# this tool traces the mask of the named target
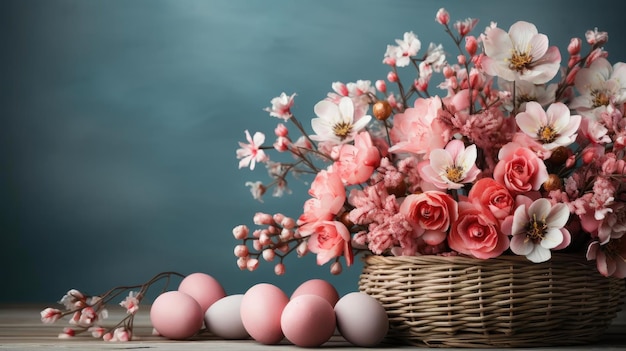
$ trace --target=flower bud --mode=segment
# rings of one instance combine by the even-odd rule
[[[289,150],[290,141],[288,138],[284,137],[278,137],[274,143],[273,146],[276,151],[280,152],[284,152]]]
[[[392,83],[398,82],[398,77],[396,73],[392,71],[387,74],[387,80],[390,82],[394,82]]]
[[[259,212],[254,215],[253,220],[254,224],[259,225],[270,225],[274,224],[273,218],[272,215],[265,213]]]
[[[273,249],[265,249],[264,251],[263,249],[262,255],[264,260],[270,262],[271,260],[272,262],[275,257],[275,253]]]
[[[237,265],[240,270],[243,270],[247,268],[247,263],[248,257],[241,257],[237,259]]]
[[[288,135],[288,130],[287,126],[281,123],[279,123],[275,129],[274,131],[276,136],[279,137],[287,137]]]
[[[575,81],[577,75],[581,68],[580,66],[574,66],[568,74],[566,78],[566,83],[569,85],[573,85]]]
[[[280,238],[283,241],[287,241],[293,238],[294,233],[293,230],[285,228],[281,229]]]
[[[450,17],[449,13],[443,8],[440,8],[437,12],[435,18],[437,22],[443,25],[447,25],[449,23]]]
[[[342,266],[340,262],[336,261],[330,267],[330,273],[333,275],[339,275],[342,271]]]
[[[387,90],[386,84],[384,80],[378,80],[375,82],[375,86],[377,90],[384,94]]]
[[[280,223],[284,229],[292,229],[295,227],[296,223],[294,219],[289,217],[285,217]]]
[[[258,259],[248,259],[246,263],[246,267],[249,271],[253,271],[257,269],[259,264],[259,263]]]
[[[249,251],[247,246],[245,245],[236,245],[234,249],[234,255],[237,257],[245,257],[249,255]]]
[[[569,54],[571,55],[575,55],[579,54],[581,48],[582,40],[579,38],[571,38],[570,42],[567,48]]]
[[[458,63],[462,66],[465,65],[466,61],[466,59],[465,55],[458,55],[457,58]]]
[[[386,120],[390,116],[392,112],[392,108],[388,101],[384,100],[379,100],[373,105],[372,110],[374,117],[379,120]]]
[[[271,239],[269,235],[266,231],[263,231],[260,236],[258,242],[263,246],[268,245],[272,243]]]
[[[468,53],[470,56],[474,56],[476,53],[478,46],[477,39],[473,36],[467,36],[465,39],[466,43],[465,44],[465,48]]]
[[[279,276],[281,276],[285,274],[285,267],[283,263],[279,263],[274,266],[274,273]]]
[[[308,243],[305,241],[303,241],[297,246],[296,251],[298,256],[300,257],[305,256],[308,252]]]
[[[232,233],[233,231],[233,236],[238,240],[242,240],[248,236],[249,232],[249,230],[247,226],[243,225],[239,225],[235,227],[234,227]]]
[[[562,185],[562,182],[559,176],[555,174],[549,174],[548,179],[544,182],[543,187],[546,191],[551,191],[561,189]]]
[[[333,82],[331,86],[332,86],[333,90],[339,95],[343,96],[347,96],[349,95],[349,91],[347,87],[344,83],[340,82]]]

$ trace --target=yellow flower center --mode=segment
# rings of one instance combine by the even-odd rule
[[[532,62],[533,58],[528,52],[518,52],[516,49],[511,56],[509,60],[509,68],[516,71],[521,72],[528,68]]]
[[[592,97],[593,107],[594,108],[602,106],[606,106],[608,105],[610,101],[609,96],[604,92],[599,90],[595,90],[591,92]]]
[[[552,126],[541,126],[537,133],[539,140],[545,143],[549,143],[553,142],[556,138],[558,134],[554,129]]]
[[[448,167],[446,170],[446,177],[452,182],[457,183],[462,180],[463,172],[463,168],[457,166],[455,167]]]
[[[343,140],[348,137],[348,136],[352,130],[352,124],[344,122],[339,122],[341,123],[338,123],[333,126],[333,130],[334,134],[342,140]]]
[[[528,223],[525,242],[531,241],[536,244],[540,242],[544,237],[546,232],[547,226],[545,222],[545,218],[541,220],[537,220],[536,216],[534,213],[532,220]]]

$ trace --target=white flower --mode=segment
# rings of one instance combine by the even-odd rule
[[[574,98],[570,106],[573,109],[582,112],[609,105],[609,104],[618,105],[626,102],[626,64],[619,62],[612,66],[606,58],[600,57],[595,60],[588,68],[582,68],[578,73],[575,80],[575,87],[579,91],[580,95]]]
[[[312,128],[316,134],[309,137],[313,140],[322,142],[327,141],[339,144],[348,142],[353,140],[355,135],[367,125],[371,121],[371,116],[365,115],[356,120],[354,117],[354,103],[350,97],[341,98],[338,105],[326,100],[318,102],[314,107],[314,111],[318,117],[311,120],[311,124]]]
[[[395,39],[398,46],[387,45],[387,50],[385,54],[385,59],[383,62],[387,63],[390,61],[394,63],[398,67],[405,67],[409,65],[411,57],[416,55],[421,47],[421,43],[415,34],[412,31],[404,33],[403,40],[399,39]]]
[[[270,116],[272,116],[283,119],[283,120],[287,120],[293,116],[290,110],[293,105],[294,101],[295,93],[288,97],[283,91],[280,96],[276,97],[271,100],[272,108],[265,108],[264,110],[270,113]]]
[[[577,135],[577,131],[581,121],[581,115],[571,115],[568,107],[564,104],[559,102],[551,104],[545,112],[539,103],[532,101],[526,104],[526,110],[517,114],[516,119],[517,124],[523,132],[542,143],[545,149],[550,150],[554,149],[560,146],[567,146],[575,142]]]
[[[239,142],[241,148],[236,150],[237,159],[241,159],[239,163],[239,168],[247,167],[249,165],[250,169],[254,170],[256,162],[265,162],[269,160],[269,158],[261,148],[261,146],[265,140],[265,135],[260,132],[256,132],[253,137],[251,137],[249,131],[245,129],[245,133],[248,144],[243,143]]]
[[[569,219],[569,210],[566,204],[560,203],[552,206],[548,200],[544,198],[540,198],[528,206],[525,203],[518,206],[513,216],[513,220],[511,232],[513,236],[511,240],[510,247],[514,254],[526,256],[531,261],[536,263],[548,261],[551,257],[551,249],[561,248],[569,244],[570,239],[570,235],[567,229],[563,228]]]
[[[547,35],[539,34],[535,25],[520,20],[511,26],[508,33],[498,27],[488,27],[482,37],[484,49],[486,55],[482,61],[483,68],[487,74],[501,77],[508,81],[526,80],[535,84],[543,84],[555,77],[560,67],[561,56],[557,46],[549,47]]]

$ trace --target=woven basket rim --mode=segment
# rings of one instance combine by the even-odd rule
[[[518,263],[522,264],[525,263],[535,265],[548,265],[554,262],[562,263],[567,262],[574,264],[594,265],[593,261],[587,260],[585,256],[580,253],[552,253],[552,257],[547,261],[539,263],[533,263],[524,256],[514,255],[503,255],[493,258],[485,259],[481,259],[461,254],[457,255],[426,255],[404,256],[379,255],[373,254],[367,254],[361,257],[362,261],[367,263],[380,262],[394,262],[399,263],[403,262],[417,264],[450,263],[468,264],[477,265],[475,264],[488,265],[491,263]]]

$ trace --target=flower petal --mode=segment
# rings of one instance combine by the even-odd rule
[[[547,226],[553,228],[562,228],[566,225],[569,218],[570,213],[569,209],[566,204],[562,203],[558,203],[553,206],[550,210],[548,215],[545,221]]]
[[[544,262],[548,261],[551,257],[551,251],[547,249],[546,249],[539,245],[535,245],[533,251],[527,255],[526,256],[531,262],[538,263]]]
[[[552,207],[549,201],[545,198],[541,198],[536,200],[530,205],[528,209],[528,213],[529,217],[534,217],[538,220],[548,219]],[[560,219],[560,217],[556,219]],[[559,223],[561,222],[556,222]]]
[[[544,237],[541,241],[540,245],[544,248],[547,249],[551,249],[556,247],[562,243],[563,239],[563,233],[558,229],[551,228],[553,229],[549,229],[545,232]]]

